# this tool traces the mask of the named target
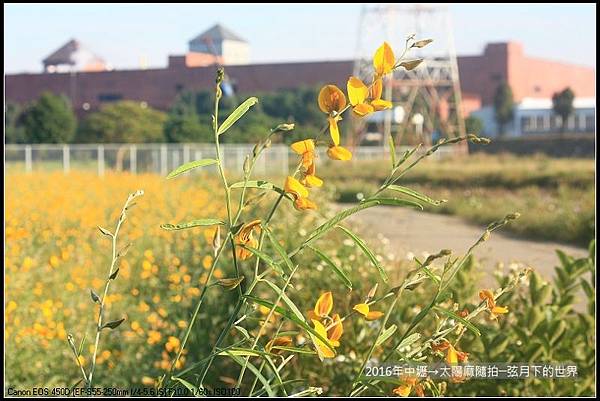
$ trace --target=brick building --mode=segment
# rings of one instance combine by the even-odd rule
[[[206,90],[214,85],[215,63],[223,63],[235,91],[239,93],[251,93],[259,91],[272,91],[306,85],[333,83],[343,87],[353,70],[353,61],[330,61],[260,64],[244,64],[248,53],[245,41],[226,29],[217,25],[189,42],[190,51],[184,56],[170,56],[168,67],[159,69],[98,71],[73,71],[66,73],[14,74],[5,75],[6,100],[21,103],[28,102],[38,97],[45,90],[64,94],[70,98],[80,116],[104,103],[124,99],[142,101],[153,107],[163,110],[168,109],[179,92],[187,90]],[[506,81],[511,87],[518,110],[519,104],[525,101],[530,104],[530,99],[550,99],[552,94],[569,86],[586,107],[585,117],[574,117],[576,121],[588,121],[582,127],[589,131],[590,112],[595,114],[595,107],[589,111],[590,102],[595,103],[595,72],[593,68],[530,57],[525,54],[521,44],[514,42],[488,44],[482,55],[458,57],[458,63],[464,113],[476,115],[483,120],[488,134],[495,134],[492,103],[495,90],[501,82]],[[518,129],[524,122],[516,121],[512,130],[516,136],[527,131]],[[548,127],[555,126],[550,122]]]

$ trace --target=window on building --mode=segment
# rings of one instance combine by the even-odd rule
[[[122,100],[123,98],[122,94],[114,93],[103,93],[98,95],[98,100],[102,102],[112,102]]]
[[[532,131],[532,118],[528,116],[524,116],[522,117],[521,118],[521,123],[520,121],[521,127],[521,131],[524,132],[528,132]]]
[[[545,116],[537,116],[536,119],[535,126],[535,130],[538,132],[544,131],[545,130],[544,117]]]
[[[178,94],[180,92],[183,91],[184,87],[184,85],[180,83],[179,83],[175,85],[175,89]]]
[[[585,119],[585,131],[588,132],[594,132],[595,130],[595,118],[594,114],[586,114]]]

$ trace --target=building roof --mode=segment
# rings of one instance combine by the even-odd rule
[[[190,44],[199,42],[201,43],[205,43],[208,41],[216,42],[220,42],[226,40],[230,40],[242,42],[246,43],[246,41],[242,38],[227,28],[219,24],[217,24],[212,27],[194,38],[189,42]]]
[[[75,39],[71,39],[66,43],[43,60],[44,65],[60,65],[64,64],[73,65],[86,64],[92,62],[98,62],[103,63],[103,60],[88,49]]]

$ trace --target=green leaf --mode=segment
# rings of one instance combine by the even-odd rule
[[[128,252],[132,245],[131,241],[130,243],[127,244],[120,249],[117,254],[117,257],[124,257]]]
[[[241,244],[237,246],[239,246],[249,251],[262,260],[274,269],[281,274],[283,274],[284,273],[280,266],[268,255],[265,253],[254,248],[246,246],[246,245]]]
[[[341,226],[336,226],[347,234],[361,249],[370,260],[373,265],[377,268],[381,277],[384,282],[388,281],[387,275],[383,267],[379,262],[374,254],[369,248],[363,240],[358,237],[353,233],[349,230]]]
[[[93,302],[100,304],[101,302],[99,295],[92,289],[90,289],[90,295]]]
[[[236,356],[261,356],[262,354],[260,351],[242,348],[234,348],[236,349],[232,349],[220,352],[218,355],[223,356],[235,355]]]
[[[218,279],[216,282],[218,285],[230,291],[238,287],[244,279],[244,276],[241,276],[237,278],[228,278]]]
[[[169,179],[173,178],[188,171],[196,168],[201,167],[212,165],[218,163],[218,161],[214,159],[203,159],[186,163],[180,166],[176,169],[172,171],[168,174],[166,178]]]
[[[217,135],[221,135],[225,132],[232,126],[253,106],[259,101],[256,97],[250,97],[237,107],[227,118],[221,125],[217,131]]]
[[[347,287],[351,290],[352,288],[352,283],[344,271],[333,263],[333,261],[326,255],[322,252],[316,248],[309,246],[309,248],[315,252],[336,274],[338,277],[344,284]]]
[[[80,356],[83,350],[83,347],[87,338],[87,331],[84,335],[84,336],[81,341],[77,351],[77,356]]]
[[[105,324],[100,328],[102,329],[107,328],[114,329],[118,327],[125,319],[126,318],[121,318],[121,319],[109,322]]]
[[[194,385],[183,379],[179,377],[172,377],[172,379],[180,383],[186,387],[194,397],[199,397],[199,395],[198,388]]]
[[[272,349],[275,349],[287,351],[295,353],[306,354],[316,354],[316,352],[315,351],[303,348],[294,347],[286,346],[273,346]]]
[[[409,346],[420,339],[421,335],[422,334],[416,333],[414,333],[404,339],[398,346],[397,349],[401,349]]]
[[[247,340],[250,340],[250,336],[248,332],[244,327],[238,326],[237,325],[233,327],[240,332]]]
[[[247,188],[258,189],[271,190],[280,194],[282,194],[288,199],[292,199],[289,194],[285,193],[283,189],[267,181],[261,180],[250,180],[246,182],[242,181],[234,183],[230,185],[230,189],[238,189],[246,187]]]
[[[395,167],[396,163],[396,154],[395,145],[393,137],[394,136],[390,134],[388,138],[388,143],[390,151],[392,166],[393,167]]]
[[[159,227],[169,231],[187,229],[200,226],[205,226],[222,225],[226,224],[222,221],[217,219],[209,218],[204,219],[199,219],[193,220],[189,222],[177,224],[163,224]]]
[[[411,206],[421,210],[423,210],[423,206],[420,204],[416,202],[408,200],[395,198],[376,198],[375,200],[379,201],[380,206],[381,205],[390,206]]]
[[[265,228],[264,229],[270,241],[274,247],[277,252],[281,257],[288,267],[291,272],[294,268],[294,266],[286,251],[285,250],[277,240],[269,229]]]
[[[480,330],[472,323],[456,314],[454,312],[450,311],[447,310],[438,306],[434,306],[433,309],[447,316],[460,322],[468,329],[478,336],[482,335],[481,334]]]
[[[228,356],[241,366],[246,366],[255,376],[261,383],[266,391],[269,397],[276,396],[269,384],[269,382],[253,364],[246,361],[246,360],[242,359],[238,356],[234,355],[229,351],[224,351],[226,354]]]
[[[382,345],[385,341],[386,341],[394,334],[397,329],[397,325],[393,324],[391,326],[384,330],[381,334],[377,339],[375,343],[375,347]]]
[[[414,198],[427,203],[437,206],[441,204],[446,202],[446,200],[435,200],[431,198],[412,189],[403,186],[395,185],[390,185],[388,188],[389,190],[396,191]]]
[[[268,280],[262,280],[265,282],[273,289],[284,302],[293,313],[298,320],[304,320],[304,316],[300,310],[287,295],[287,294],[283,291],[276,285]]]

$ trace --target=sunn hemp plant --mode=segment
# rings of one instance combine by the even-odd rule
[[[339,356],[337,349],[344,342],[344,324],[353,318],[378,323],[368,339],[370,346],[356,366],[354,379],[347,389],[348,396],[366,395],[377,389],[376,394],[419,395],[439,395],[444,393],[445,384],[412,377],[397,377],[386,391],[381,385],[390,385],[389,379],[364,375],[377,349],[377,361],[413,361],[443,357],[449,365],[466,360],[469,354],[460,349],[459,342],[466,329],[480,335],[479,329],[470,321],[485,311],[495,318],[508,312],[508,308],[496,304],[496,299],[519,283],[517,279],[496,291],[482,289],[480,306],[471,311],[458,312],[458,305],[447,307],[448,288],[456,275],[467,262],[475,247],[489,238],[491,232],[519,217],[517,212],[489,225],[464,256],[454,258],[450,250],[442,250],[422,261],[415,258],[416,268],[409,272],[400,284],[391,288],[385,268],[364,241],[341,224],[346,218],[365,209],[381,205],[413,207],[423,209],[422,203],[437,205],[443,203],[397,183],[401,178],[421,161],[444,146],[469,140],[477,144],[486,144],[490,140],[473,135],[442,139],[428,150],[420,153],[420,145],[398,156],[392,137],[389,141],[392,168],[383,183],[373,194],[366,196],[357,204],[334,215],[308,233],[299,245],[291,250],[276,234],[276,212],[287,201],[300,213],[310,213],[318,208],[310,190],[325,185],[316,172],[317,148],[326,146],[328,158],[344,163],[352,158],[351,151],[342,146],[339,122],[347,111],[360,118],[392,107],[392,102],[382,99],[384,81],[397,69],[412,70],[423,60],[404,60],[409,50],[426,46],[431,40],[416,40],[410,36],[400,57],[396,57],[390,45],[384,42],[373,55],[373,79],[367,84],[357,77],[349,77],[345,93],[335,85],[324,85],[318,96],[318,106],[326,116],[324,126],[316,136],[293,143],[290,148],[299,156],[299,162],[280,187],[265,180],[252,179],[253,169],[263,153],[268,150],[273,137],[294,130],[294,124],[281,124],[271,130],[244,160],[242,181],[230,183],[224,170],[219,138],[259,101],[254,97],[247,99],[219,125],[219,102],[222,97],[223,69],[217,71],[213,120],[215,158],[186,163],[170,173],[166,178],[171,179],[198,167],[216,165],[223,190],[227,219],[205,218],[177,224],[162,224],[164,230],[181,230],[202,226],[215,228],[212,243],[214,253],[206,281],[199,294],[169,368],[156,382],[157,389],[164,391],[185,388],[194,394],[216,387],[214,383],[207,383],[206,378],[216,358],[228,358],[240,367],[238,377],[229,383],[249,396],[269,395],[302,396],[322,393],[324,388],[293,380],[284,369],[296,358],[309,356],[322,363]],[[323,287],[309,312],[303,312],[288,295],[300,266],[295,260],[307,250],[317,255],[348,289],[352,289],[351,279],[325,253],[316,247],[318,240],[335,228],[350,238],[374,266],[385,288],[382,295],[377,296],[378,284],[362,297],[362,301],[347,309],[334,301],[332,292]],[[196,362],[184,368],[181,361],[194,329],[199,323],[199,315],[209,291],[214,288],[236,292],[238,301],[207,355],[197,355]],[[403,296],[426,281],[436,287],[429,304],[424,306],[400,335],[397,324],[388,324]],[[245,214],[252,199],[246,199],[249,189],[277,193],[276,198],[264,217]],[[439,317],[439,323],[431,336],[422,336],[414,331],[424,319],[432,315]],[[226,251],[231,253],[232,277],[215,277],[215,272]],[[252,308],[259,308],[267,316],[258,323],[258,330],[252,331],[244,327]],[[301,344],[283,327],[288,324],[307,336]],[[276,295],[273,301],[256,292],[259,285],[270,289]],[[241,341],[230,341],[232,331],[244,334]],[[84,380],[91,387],[93,366],[89,375],[82,370]],[[282,318],[272,333],[268,328],[276,317]],[[411,346],[410,355],[400,354],[398,350]],[[433,265],[435,260],[445,260],[442,266]],[[243,381],[248,373],[254,378]],[[401,197],[389,197],[390,192]]]

